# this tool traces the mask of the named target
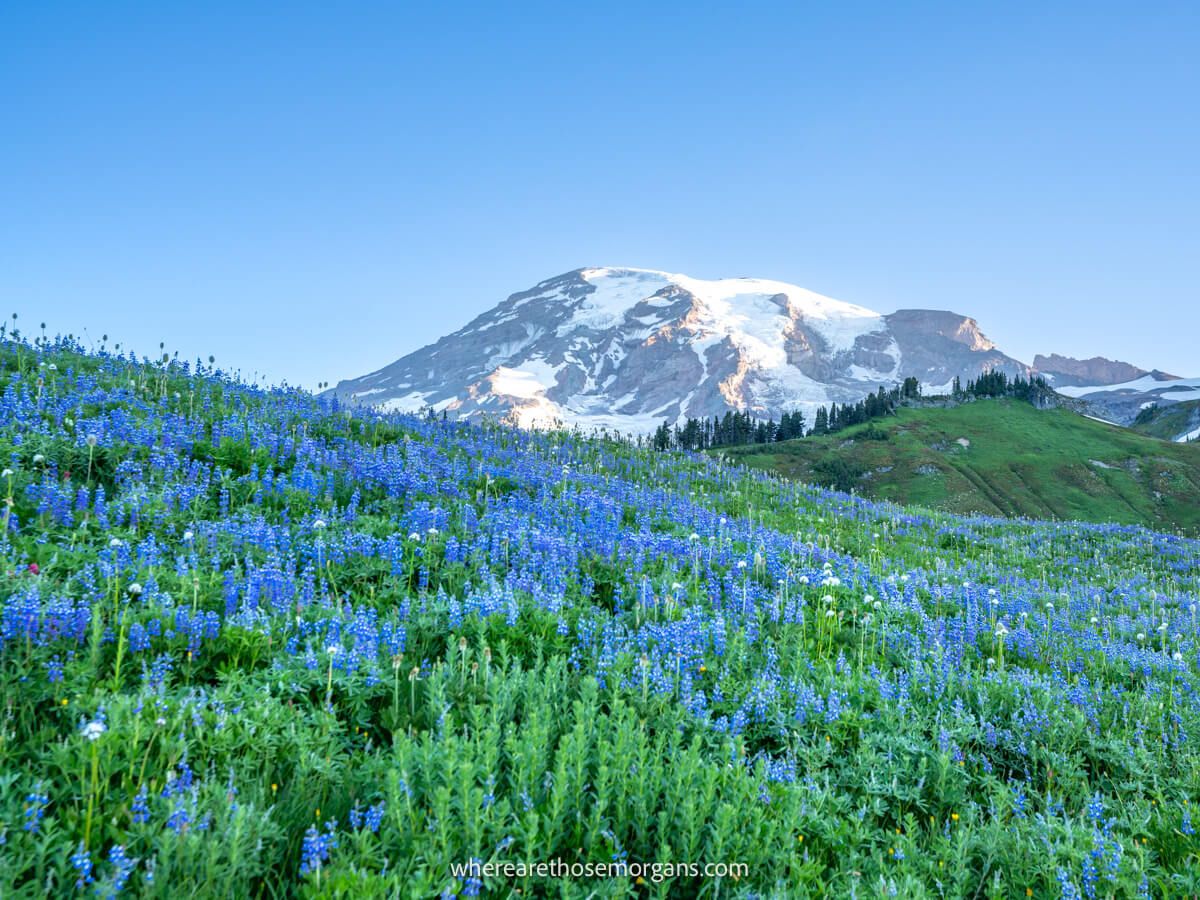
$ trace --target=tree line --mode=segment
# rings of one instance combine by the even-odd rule
[[[662,423],[651,437],[651,446],[657,450],[679,449],[696,451],[734,445],[765,444],[832,433],[891,414],[902,404],[924,399],[918,378],[909,377],[889,390],[882,386],[877,391],[854,403],[833,403],[816,409],[813,424],[809,427],[802,412],[785,412],[777,423],[772,417],[764,420],[754,418],[750,412],[728,411],[721,417],[686,419],[683,424]],[[955,400],[1008,397],[1034,403],[1054,393],[1042,376],[1027,380],[1021,376],[1010,378],[1001,370],[991,370],[964,384],[957,376],[952,383],[951,398]]]

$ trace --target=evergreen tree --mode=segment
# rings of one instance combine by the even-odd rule
[[[652,445],[655,450],[662,451],[670,449],[671,441],[671,430],[669,422],[664,422],[654,433]]]
[[[828,433],[829,415],[827,409],[823,406],[817,409],[815,416],[815,422],[812,430],[812,434],[821,435]]]

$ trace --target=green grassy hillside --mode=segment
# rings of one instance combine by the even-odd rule
[[[956,512],[1133,523],[1193,532],[1200,530],[1200,445],[1176,445],[1062,410],[1039,410],[1020,402],[999,400],[970,403],[951,408],[904,408],[897,415],[829,435],[775,444],[727,448],[721,452],[735,461],[805,481],[810,481],[876,498]]]
[[[1200,841],[1193,820],[1200,793],[1200,542],[1126,526],[963,517],[870,502],[709,459],[582,436],[342,409],[294,388],[254,388],[204,365],[85,352],[72,340],[18,342],[0,335],[0,898],[428,899],[469,897],[622,900],[812,898],[1200,897]],[[828,442],[830,460],[887,449],[966,481],[1014,465],[1054,478],[1093,477],[1069,461],[1078,452],[1112,460],[1096,482],[1139,503],[1141,485],[1118,461],[1185,476],[1185,449],[1024,407],[985,403],[957,410],[906,412],[887,441]]]
[[[1200,400],[1192,400],[1147,410],[1132,427],[1134,431],[1166,440],[1175,440],[1179,435],[1188,433],[1200,423]]]

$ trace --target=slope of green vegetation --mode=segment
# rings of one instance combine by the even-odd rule
[[[1193,400],[1160,407],[1156,407],[1145,410],[1132,427],[1134,431],[1165,440],[1175,440],[1179,435],[1189,433],[1200,420],[1200,400]]]
[[[289,388],[257,389],[204,365],[83,351],[73,340],[10,340],[0,331],[0,897],[198,898],[557,898],[561,900],[791,900],[795,898],[1155,898],[1200,896],[1200,839],[1193,820],[1200,780],[1200,541],[1136,527],[958,516],[871,502],[689,453],[662,453],[616,441],[352,410]],[[952,414],[1009,416],[979,433],[1024,437],[1045,460],[1093,437],[1037,431],[1032,408],[983,403]]]
[[[732,460],[794,478],[888,500],[954,512],[1115,522],[1194,531],[1200,528],[1200,447],[1169,443],[1059,409],[1041,410],[1020,402],[1001,400],[974,402],[948,408],[902,408],[896,416],[829,435],[768,445],[727,448],[722,452]]]

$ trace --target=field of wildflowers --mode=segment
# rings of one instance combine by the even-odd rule
[[[1138,528],[955,517],[866,502],[692,456],[646,452],[615,441],[350,412],[296,390],[253,388],[205,365],[84,350],[71,339],[25,341],[9,333],[0,348],[0,896],[797,897],[1172,897],[1200,893],[1200,846],[1190,812],[1200,799],[1200,625],[1200,543]],[[746,863],[744,878],[487,879],[453,874],[463,862]]]

